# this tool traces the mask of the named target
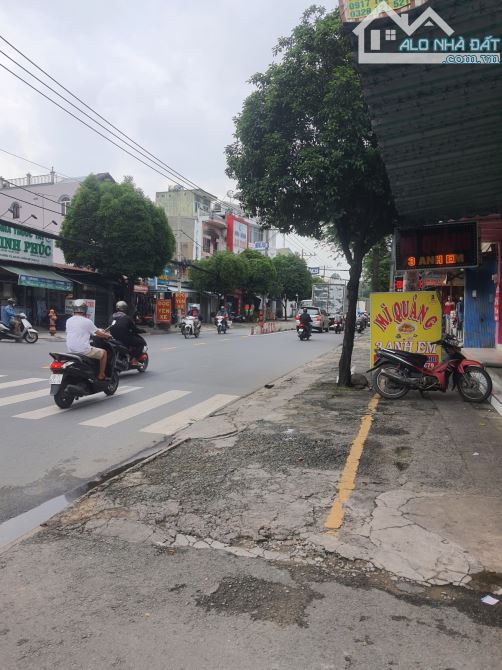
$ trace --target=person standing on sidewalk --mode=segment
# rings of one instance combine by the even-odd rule
[[[54,336],[56,332],[56,324],[58,317],[55,309],[51,307],[48,312],[49,328],[49,332],[51,336]]]
[[[452,299],[451,294],[446,301],[443,306],[443,314],[445,322],[444,327],[445,325],[445,330],[446,334],[452,334],[451,321],[451,313],[455,308],[455,304]]]
[[[464,304],[463,299],[464,298],[460,297],[455,309],[456,309],[457,325],[457,337],[463,337],[464,319]]]

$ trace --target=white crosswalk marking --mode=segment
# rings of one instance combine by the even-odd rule
[[[192,423],[206,417],[211,413],[237,399],[238,396],[218,394],[208,399],[185,410],[150,425],[142,429],[141,432],[169,435],[173,434]]]
[[[54,415],[70,411],[74,411],[74,408],[69,408],[65,410],[61,409],[54,404],[31,411],[15,415],[13,418],[18,418],[22,419],[35,420],[42,419]],[[144,387],[126,386],[121,386],[114,395],[114,397],[124,395],[134,391],[142,389]],[[81,401],[81,407],[88,403]],[[96,398],[96,396],[88,396],[88,398]]]
[[[118,410],[97,417],[80,423],[80,425],[99,427],[105,428],[134,417],[167,404],[185,396],[192,392],[186,391],[172,390]]]
[[[37,398],[46,397],[49,395],[49,388],[47,387],[42,390],[38,391],[29,392],[15,395],[3,398],[0,398],[0,407],[9,406],[7,405],[15,404],[20,402],[32,400]]]
[[[5,382],[0,383],[0,390],[19,386],[32,384],[45,381],[46,382],[48,381],[47,378],[27,378],[13,381]]]

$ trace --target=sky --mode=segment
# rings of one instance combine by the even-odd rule
[[[247,81],[254,73],[265,70],[273,59],[272,50],[279,37],[289,34],[311,2],[307,0],[211,0],[144,0],[140,3],[111,0],[88,0],[84,3],[53,0],[48,3],[26,0],[0,6],[0,34],[88,104],[175,170],[220,198],[237,187],[225,174],[224,146],[232,142],[233,118],[252,89]],[[34,161],[69,176],[83,176],[91,172],[109,172],[118,180],[128,174],[152,198],[172,183],[105,141],[0,67],[2,102],[0,130],[0,149]],[[285,243],[294,251],[303,252],[310,266],[347,267],[344,263],[313,240],[288,236]],[[47,170],[0,152],[0,176],[10,178],[31,174],[43,174]],[[44,88],[7,59],[6,54],[34,70],[22,57],[0,40],[0,62],[39,87]],[[323,4],[330,11],[336,3],[331,0]],[[282,247],[282,234],[276,241]]]

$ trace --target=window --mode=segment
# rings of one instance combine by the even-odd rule
[[[397,31],[393,29],[387,29],[385,32],[385,37],[387,41],[396,41],[397,39]]]
[[[70,202],[70,198],[67,196],[63,196],[60,198],[61,208],[61,212],[62,216],[66,216],[67,212]]]
[[[206,253],[211,253],[211,240],[210,238],[204,237],[203,240],[203,251]]]
[[[15,202],[11,204],[11,210],[13,219],[19,219],[20,217],[20,207],[19,203]]]

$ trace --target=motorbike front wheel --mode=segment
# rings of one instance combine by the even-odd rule
[[[185,339],[187,339],[189,335],[188,330],[187,328],[183,328],[182,330],[183,336],[184,334]]]
[[[143,373],[147,370],[149,363],[149,357],[147,353],[144,354],[145,357],[143,361],[141,361],[139,366],[137,369],[139,373]]]
[[[36,343],[38,340],[38,334],[33,332],[26,331],[26,333],[24,336],[25,341],[28,343]]]
[[[396,365],[390,363],[382,366],[374,373],[373,384],[375,389],[383,398],[390,399],[398,399],[403,397],[408,393],[409,389],[405,384],[401,384],[397,381],[388,377],[384,374],[386,370],[390,372],[391,371],[398,375],[402,374]]]
[[[463,374],[458,376],[457,384],[459,392],[463,399],[468,402],[479,403],[483,402],[488,399],[492,392],[492,381],[490,376],[482,367],[468,367]]]

